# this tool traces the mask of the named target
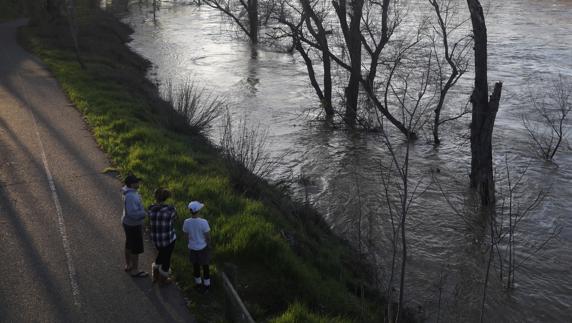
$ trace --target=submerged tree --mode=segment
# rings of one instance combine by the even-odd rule
[[[489,206],[494,204],[495,200],[495,188],[493,176],[492,151],[492,136],[494,124],[499,105],[502,88],[502,82],[496,82],[489,100],[488,81],[487,48],[487,31],[482,6],[478,0],[467,0],[468,7],[470,12],[474,38],[475,76],[474,88],[470,100],[472,104],[471,143],[471,163],[470,186],[478,191],[483,206]]]
[[[350,0],[349,4],[344,0],[334,0],[332,3],[339,20],[342,33],[350,60],[349,67],[350,74],[348,83],[344,90],[345,104],[345,112],[344,119],[347,124],[354,125],[357,117],[358,107],[358,101],[361,77],[362,49],[361,40],[362,36],[361,27],[361,23],[363,12],[364,0]],[[348,7],[351,9],[348,13]]]
[[[429,0],[437,19],[436,26],[433,27],[437,36],[432,37],[432,45],[434,53],[437,57],[436,62],[437,84],[439,95],[438,102],[434,110],[433,135],[433,140],[436,145],[440,144],[439,127],[445,122],[455,119],[457,117],[442,120],[441,115],[448,92],[457,82],[467,70],[468,60],[468,53],[467,49],[471,43],[466,36],[462,36],[456,39],[451,39],[451,35],[463,25],[465,21],[455,22],[456,8],[451,2],[451,0]]]
[[[276,19],[279,23],[287,26],[288,30],[280,30],[284,35],[291,38],[293,47],[300,55],[303,59],[307,69],[310,82],[316,93],[327,118],[334,117],[334,111],[332,103],[332,70],[328,39],[328,32],[324,26],[323,22],[327,16],[327,11],[324,7],[320,10],[316,8],[318,1],[314,0],[300,0],[301,8],[288,3],[288,9],[284,8],[276,15]],[[318,80],[314,66],[314,60],[321,60],[322,64],[322,72],[323,76],[321,85]],[[313,42],[314,46],[306,45]]]
[[[553,80],[552,86],[544,93],[535,93],[531,90],[529,97],[530,102],[533,108],[533,114],[523,114],[522,119],[529,136],[533,142],[535,148],[540,156],[547,160],[552,160],[559,149],[567,133],[566,121],[572,108],[572,84],[565,81],[563,76],[559,75],[558,79]],[[537,122],[533,121],[535,118],[540,120]]]
[[[255,44],[258,43],[258,29],[259,24],[258,11],[258,0],[247,0],[247,3],[243,0],[236,1],[228,0],[203,0],[205,4],[220,11],[230,18],[250,39],[251,43]],[[246,12],[246,18],[244,17]]]

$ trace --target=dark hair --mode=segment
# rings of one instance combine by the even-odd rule
[[[124,178],[124,183],[127,187],[131,188],[133,184],[141,182],[139,181],[141,180],[134,175],[130,174]]]
[[[156,201],[160,203],[165,201],[166,200],[170,197],[171,197],[171,193],[168,189],[162,188],[157,188],[154,193],[154,194]]]

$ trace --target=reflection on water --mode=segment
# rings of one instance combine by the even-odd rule
[[[228,25],[222,24],[218,13],[208,9],[182,5],[164,5],[154,18],[150,8],[139,1],[133,1],[125,18],[135,30],[131,47],[155,63],[150,77],[160,80],[193,78],[209,89],[227,98],[235,115],[242,115],[269,127],[272,154],[285,157],[277,176],[297,178],[302,185],[293,188],[301,198],[306,198],[321,211],[334,229],[351,240],[365,242],[358,247],[370,251],[382,269],[388,267],[390,233],[380,177],[380,163],[387,158],[380,140],[375,134],[353,134],[334,130],[320,122],[312,121],[312,111],[318,104],[307,79],[304,65],[294,56],[262,50],[253,51],[247,42],[236,38]],[[570,271],[572,264],[572,218],[568,212],[572,207],[572,154],[566,150],[558,155],[558,166],[533,159],[520,117],[529,110],[523,99],[529,80],[558,73],[572,77],[572,2],[564,0],[508,0],[492,6],[488,16],[490,80],[504,81],[503,98],[494,133],[495,155],[498,176],[503,177],[505,157],[512,170],[529,166],[524,184],[527,189],[519,197],[522,202],[532,199],[539,190],[551,187],[550,197],[520,224],[518,239],[523,242],[516,255],[522,259],[529,250],[534,250],[557,225],[564,228],[558,239],[533,256],[517,273],[517,287],[510,293],[504,292],[497,279],[490,280],[486,316],[488,322],[568,322],[571,316],[572,282]],[[468,120],[464,119],[443,129],[443,144],[436,149],[422,139],[412,146],[412,174],[426,191],[414,201],[408,220],[409,255],[406,297],[410,307],[421,306],[428,321],[436,321],[438,303],[441,321],[456,322],[478,321],[486,260],[487,226],[478,217],[464,218],[454,213],[435,184],[428,186],[433,174],[448,191],[451,204],[461,209],[469,203],[467,184],[469,168]],[[471,83],[467,78],[456,91],[459,104],[466,102]]]

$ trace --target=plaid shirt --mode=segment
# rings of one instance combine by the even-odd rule
[[[149,214],[151,233],[151,239],[157,247],[165,247],[172,243],[176,238],[175,230],[173,224],[176,217],[176,211],[173,206],[165,205],[153,205],[149,207]]]

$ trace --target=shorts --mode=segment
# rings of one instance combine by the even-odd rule
[[[144,252],[143,243],[143,225],[132,226],[124,224],[123,225],[126,237],[125,248],[133,254],[140,254]]]
[[[189,258],[191,263],[201,265],[208,265],[210,262],[210,251],[208,246],[198,251],[196,250],[192,250],[191,248]]]

